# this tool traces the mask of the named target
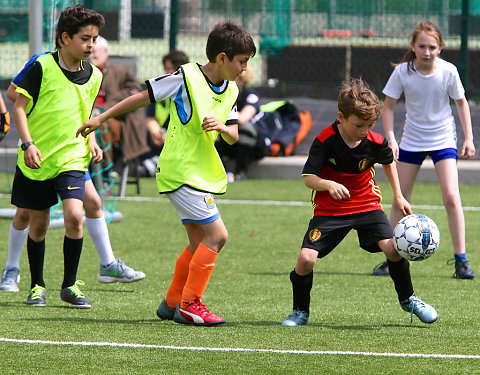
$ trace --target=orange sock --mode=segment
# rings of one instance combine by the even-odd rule
[[[193,256],[189,266],[189,271],[187,280],[183,289],[183,293],[181,299],[184,304],[190,303],[196,299],[200,299],[203,295],[209,280],[215,266],[215,261],[218,255],[218,254],[206,246],[202,243],[200,243]]]
[[[174,274],[165,298],[166,302],[169,307],[174,308],[180,303],[184,287],[188,276],[189,270],[189,265],[193,255],[188,249],[188,244],[177,259]]]

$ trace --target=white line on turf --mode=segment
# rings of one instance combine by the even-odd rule
[[[406,358],[410,357],[425,358],[465,359],[480,359],[480,355],[446,354],[403,353],[358,352],[352,351],[318,351],[296,350],[265,349],[243,348],[232,348],[198,347],[156,345],[123,343],[101,342],[85,342],[63,341],[30,340],[26,339],[20,339],[0,338],[0,342],[6,342],[24,344],[57,345],[74,346],[118,347],[125,348],[136,348],[155,349],[176,350],[199,351],[228,352],[251,352],[262,353],[285,354],[298,354],[321,355],[341,355],[362,356],[385,357],[402,357]]]
[[[307,201],[285,201],[263,200],[248,200],[216,199],[216,202],[221,204],[244,205],[276,206],[299,206],[310,207],[311,203]],[[145,197],[131,196],[129,197],[105,197],[106,200],[112,200],[142,202],[157,202],[164,203],[168,202],[168,199],[163,197]],[[433,205],[412,205],[412,209],[431,210],[445,210],[445,206]],[[474,206],[463,206],[463,211],[480,211],[480,207]],[[4,194],[0,194],[0,198],[10,198],[10,194]],[[383,204],[382,206],[386,208],[390,208],[392,204]]]

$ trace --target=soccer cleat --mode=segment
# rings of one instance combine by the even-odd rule
[[[469,264],[468,261],[464,261],[460,259],[457,259],[453,258],[455,259],[451,259],[446,263],[449,265],[453,263],[454,260],[455,264],[455,271],[453,277],[460,279],[472,279],[476,276]]]
[[[125,265],[123,261],[119,258],[114,261],[108,265],[104,266],[100,264],[100,273],[98,277],[98,281],[102,283],[113,283],[115,282],[128,283],[144,279],[146,275],[140,271],[136,271],[132,268]]]
[[[73,308],[87,309],[91,307],[90,301],[86,298],[80,290],[79,291],[78,285],[84,285],[84,282],[80,280],[77,280],[74,285],[61,289],[60,297],[63,301],[71,304]]]
[[[173,320],[175,314],[176,308],[170,308],[167,304],[165,299],[163,299],[158,308],[156,313],[159,318],[163,320]]]
[[[389,275],[389,269],[388,264],[386,259],[384,262],[380,263],[374,267],[374,269],[372,273],[372,275],[377,276],[385,276]]]
[[[20,282],[20,278],[19,269],[15,267],[10,267],[12,268],[6,268],[3,270],[1,279],[0,284],[0,290],[5,291],[14,292],[18,292],[19,288],[17,284]]]
[[[409,298],[408,303],[400,303],[403,310],[411,313],[411,322],[413,322],[413,315],[415,314],[422,322],[427,323],[432,323],[436,321],[438,317],[437,311],[431,306],[424,302],[419,298],[413,295]]]
[[[38,285],[36,284],[32,289],[31,287],[26,303],[27,305],[36,306],[45,306],[46,290],[46,288]]]
[[[221,324],[226,322],[224,319],[210,312],[200,300],[201,299],[195,299],[193,302],[189,303],[186,307],[182,308],[180,304],[177,306],[173,320],[178,323],[185,324],[200,326],[212,326]]]
[[[295,310],[285,319],[281,323],[282,326],[291,326],[308,325],[309,313],[305,311]]]

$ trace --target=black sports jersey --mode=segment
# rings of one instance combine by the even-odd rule
[[[351,148],[345,143],[338,130],[338,123],[337,121],[317,135],[310,149],[308,158],[301,175],[315,175],[323,179],[332,180],[345,186],[350,191],[350,200],[334,200],[328,191],[312,191],[312,203],[314,211],[314,216],[338,216],[381,209],[381,192],[373,178],[375,174],[374,163],[391,164],[394,160],[392,151],[381,134],[371,131],[355,148]]]

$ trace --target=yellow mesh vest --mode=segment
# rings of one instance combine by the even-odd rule
[[[159,158],[157,169],[157,185],[160,193],[170,192],[177,189],[183,185],[187,185],[198,190],[219,194],[225,193],[227,184],[226,173],[214,144],[219,132],[214,131],[208,133],[202,130],[201,125],[205,116],[212,113],[218,120],[224,123],[227,121],[238,96],[238,89],[234,81],[228,82],[228,86],[223,93],[218,94],[213,91],[197,64],[190,63],[182,66],[185,84],[183,88],[187,90],[193,113],[184,125],[181,121],[177,111],[177,105],[173,100],[170,109],[170,123],[167,131],[165,144]]]
[[[17,164],[25,176],[34,180],[47,180],[55,177],[60,173],[66,171],[85,171],[88,167],[91,158],[91,154],[88,145],[88,140],[80,136],[75,138],[76,131],[90,116],[93,105],[102,81],[102,74],[96,67],[92,65],[92,74],[89,80],[83,85],[79,85],[68,80],[54,59],[52,54],[42,55],[37,60],[42,68],[42,80],[38,99],[30,114],[31,102],[27,108],[27,116],[29,132],[35,144],[42,154],[43,158],[40,169],[32,169],[27,167],[24,162],[24,152],[19,148]],[[17,91],[29,97],[25,90],[17,87]]]

